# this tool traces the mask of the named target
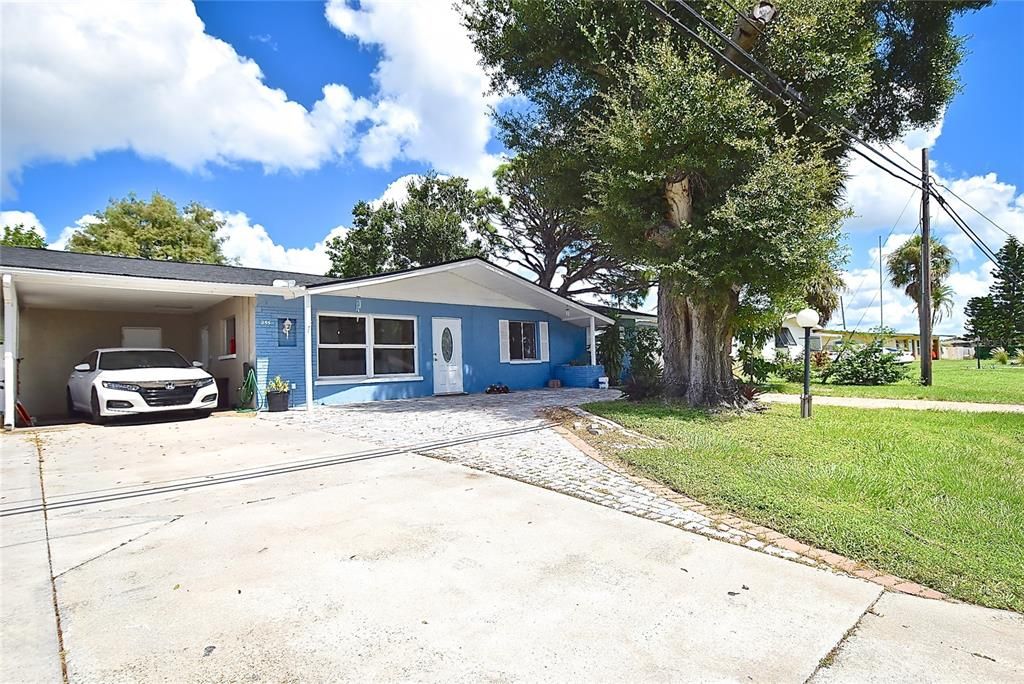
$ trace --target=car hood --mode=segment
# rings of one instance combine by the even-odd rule
[[[98,375],[98,379],[102,380],[122,382],[177,381],[190,380],[192,381],[210,377],[209,373],[200,368],[148,368],[101,371]]]

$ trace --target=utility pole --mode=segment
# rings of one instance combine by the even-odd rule
[[[932,370],[931,293],[930,206],[930,185],[927,147],[922,152],[922,193],[921,216],[921,253],[920,276],[920,298],[918,303],[921,352],[921,385],[932,386]]]
[[[841,310],[842,322],[842,330],[846,331],[845,309],[843,296],[839,296],[839,301]]]
[[[880,311],[879,334],[880,338],[882,335],[882,328],[884,328],[884,303],[883,305],[884,295],[883,266],[883,239],[881,235],[878,236],[879,254],[879,305]]]

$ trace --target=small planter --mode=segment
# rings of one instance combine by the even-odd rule
[[[268,412],[280,412],[287,411],[289,407],[289,392],[267,392],[266,396],[267,400],[267,408]]]

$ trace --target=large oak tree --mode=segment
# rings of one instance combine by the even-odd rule
[[[658,269],[660,326],[663,340],[667,391],[695,405],[713,405],[736,396],[729,354],[734,329],[745,320],[780,312],[805,296],[809,281],[834,271],[841,257],[838,239],[842,210],[843,161],[849,146],[840,136],[824,132],[725,68],[697,44],[653,15],[643,4],[599,0],[467,0],[464,17],[496,90],[520,95],[529,103],[497,117],[506,145],[520,153],[557,149],[566,162],[565,182],[578,184],[589,201],[589,214],[621,258]],[[956,90],[955,71],[963,52],[962,40],[951,33],[955,15],[988,3],[824,0],[776,0],[777,18],[761,31],[754,55],[797,91],[827,130],[840,120],[874,141],[893,139],[909,127],[934,124]],[[706,17],[730,34],[736,17],[728,3],[714,0],[697,6]],[[714,42],[712,34],[672,3],[663,2],[681,21]]]
[[[66,244],[69,251],[187,262],[223,264],[227,261],[221,250],[222,241],[217,234],[223,223],[212,210],[194,202],[180,209],[172,200],[159,193],[154,193],[148,202],[132,194],[122,199],[112,199],[106,208],[94,215],[95,221],[74,232]]]

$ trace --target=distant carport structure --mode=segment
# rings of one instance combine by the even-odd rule
[[[255,300],[259,294],[293,295],[304,285],[324,278],[313,275],[205,264],[194,264],[0,246],[0,272],[3,294],[3,425],[9,429],[16,425],[16,401],[20,400],[30,415],[45,418],[65,413],[65,385],[72,368],[94,348],[129,346],[152,346],[173,348],[189,360],[198,360],[216,378],[229,406],[235,402],[245,363],[255,363]]]

